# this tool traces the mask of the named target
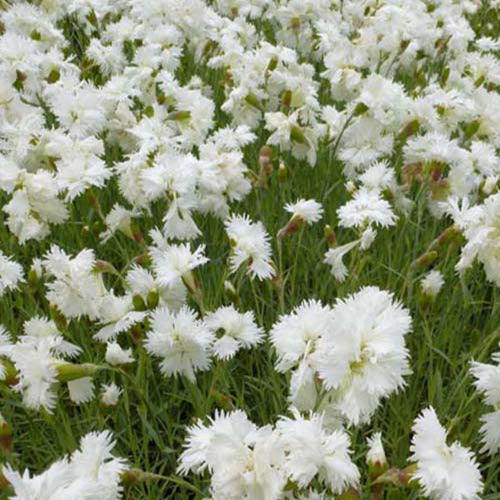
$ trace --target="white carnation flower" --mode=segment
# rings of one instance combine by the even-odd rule
[[[184,375],[193,382],[195,381],[195,371],[206,370],[210,367],[210,349],[214,339],[214,335],[197,316],[195,312],[184,305],[177,313],[173,313],[164,307],[157,308],[151,315],[151,329],[148,333],[145,340],[145,348],[152,355],[161,358],[160,367],[162,373],[168,376],[178,374]]]
[[[15,262],[9,257],[7,257],[0,249],[0,297],[8,290],[14,290],[18,288],[19,284],[24,281],[23,274],[23,269],[21,265]]]
[[[433,408],[431,407],[423,411],[416,420],[412,429],[414,433],[411,446],[411,459],[417,463],[417,470],[412,479],[417,480],[422,488],[424,495],[435,500],[478,500],[483,488],[480,471],[473,453],[456,441],[449,447],[446,442],[447,434],[445,430],[441,425]]]
[[[263,340],[263,329],[256,325],[253,311],[241,313],[232,306],[224,306],[219,308],[215,311],[207,314],[204,320],[208,328],[218,337],[212,347],[214,354],[221,359],[227,359],[233,357],[240,348],[249,348],[256,345]],[[222,332],[219,337],[218,332]]]
[[[307,487],[316,476],[335,493],[339,494],[351,487],[356,487],[361,476],[355,464],[351,461],[350,439],[344,430],[337,430],[330,432],[324,428],[322,415],[312,414],[307,418],[302,417],[298,411],[294,409],[292,418],[282,417],[277,424],[277,430],[280,434],[285,448],[285,469],[291,480],[295,481],[302,487]]]
[[[253,277],[257,276],[260,279],[267,279],[272,277],[275,273],[271,259],[272,258],[271,251],[270,238],[266,230],[261,222],[252,222],[247,216],[231,215],[225,222],[226,231],[231,242],[232,249],[230,258],[231,272],[236,272],[244,262],[248,267],[248,273]]]
[[[357,293],[337,302],[333,309],[332,320],[334,327],[318,340],[317,350],[311,355],[318,369],[319,375],[327,389],[331,390],[332,403],[350,422],[355,424],[369,419],[382,399],[406,384],[403,377],[411,372],[408,359],[409,353],[405,346],[405,336],[411,329],[411,318],[409,312],[398,302],[394,300],[393,295],[376,287],[365,287]]]
[[[491,454],[497,453],[500,449],[500,411],[499,407],[500,403],[500,353],[497,353],[492,356],[496,364],[489,364],[472,362],[471,369],[471,373],[476,378],[474,384],[478,391],[484,395],[485,402],[494,408],[494,411],[487,413],[481,417],[482,424],[481,431],[484,445],[481,451]]]

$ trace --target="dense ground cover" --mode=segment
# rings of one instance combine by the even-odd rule
[[[500,259],[499,19],[497,2],[451,1],[271,1],[123,0],[58,2],[2,2],[0,48],[0,459],[0,497],[27,500],[204,498],[223,499],[432,498],[449,500],[500,499],[500,369],[498,364]]]

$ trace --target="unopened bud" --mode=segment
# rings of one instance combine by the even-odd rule
[[[414,135],[419,131],[420,125],[419,121],[416,119],[406,125],[402,132],[399,135],[399,139],[403,141],[407,139],[409,137]]]
[[[100,273],[105,273],[116,274],[118,273],[115,267],[110,263],[106,261],[102,260],[97,260],[94,267],[94,271]]]
[[[147,310],[147,308],[146,303],[141,295],[137,294],[133,296],[132,300],[134,308],[137,311],[143,311]]]
[[[374,479],[384,473],[388,468],[385,452],[383,446],[381,439],[381,433],[378,432],[368,439],[369,449],[366,456],[366,461],[369,467],[370,475],[372,479]]]
[[[268,164],[271,163],[272,157],[272,149],[269,145],[265,145],[260,149],[259,156],[259,166],[262,168],[267,167]]]
[[[401,53],[404,52],[409,45],[410,44],[410,40],[402,40],[400,44],[400,51]]]
[[[101,367],[97,365],[89,363],[81,364],[77,364],[66,362],[61,362],[56,365],[56,367],[59,382],[68,382],[77,380],[81,378],[86,377],[93,376]]]
[[[153,106],[149,105],[144,108],[144,115],[149,118],[151,118],[154,116],[155,112]]]
[[[431,184],[431,195],[433,200],[445,200],[449,194],[450,188],[448,181],[445,179],[440,179],[439,181]]]
[[[217,407],[227,411],[233,411],[234,409],[234,405],[232,401],[230,396],[224,394],[219,391],[215,389],[211,391],[211,396],[213,397]]]
[[[55,69],[52,69],[47,78],[47,82],[50,84],[56,83],[60,78],[60,74],[59,70]]]
[[[148,309],[155,309],[157,306],[159,302],[159,294],[157,290],[150,290],[147,295],[147,305]]]
[[[465,139],[469,139],[476,134],[480,127],[480,122],[479,120],[475,120],[471,122],[466,125],[465,130]]]
[[[449,242],[450,242],[460,235],[461,233],[458,227],[454,224],[447,228],[438,236],[437,241],[437,245],[442,246]]]
[[[277,236],[279,239],[283,239],[287,236],[295,232],[303,225],[303,221],[302,217],[298,216],[294,216],[290,218],[287,224],[278,231]]]
[[[290,106],[292,99],[292,92],[289,90],[287,90],[283,92],[282,99],[282,106],[286,109],[288,109]]]
[[[37,285],[39,279],[37,273],[34,269],[30,269],[28,273],[28,283],[33,287]]]
[[[143,265],[148,266],[151,262],[151,258],[147,252],[144,253],[134,258],[134,262],[139,265]]]
[[[230,281],[226,280],[225,282],[224,280],[224,289],[225,293],[229,299],[233,304],[237,305],[240,303],[240,299],[234,286]]]
[[[59,330],[65,330],[67,326],[67,322],[66,318],[59,310],[54,304],[50,304],[49,308],[49,312],[50,318],[54,321],[56,325]]]
[[[10,360],[6,359],[2,359],[1,362],[3,366],[4,372],[3,380],[0,381],[6,384],[7,386],[11,387],[15,385],[19,382],[18,372],[14,364]]]
[[[159,480],[164,479],[162,476],[137,469],[134,468],[123,471],[121,475],[121,481],[124,486],[134,486],[145,482],[149,480]]]
[[[168,117],[169,118],[176,121],[186,121],[191,119],[191,112],[187,110],[183,110],[185,111],[177,111],[169,114]]]
[[[361,102],[359,102],[356,106],[354,110],[353,115],[355,117],[360,116],[367,112],[369,109],[369,108],[365,103]]]
[[[327,241],[329,248],[334,248],[336,245],[336,237],[334,232],[330,225],[325,225],[324,232],[325,237]]]
[[[307,143],[307,139],[304,134],[302,130],[298,127],[296,126],[292,126],[291,129],[290,136],[293,141],[299,144],[305,144]]]
[[[0,413],[0,448],[7,452],[10,452],[12,448],[12,430],[8,422],[4,418]]]
[[[287,180],[288,176],[288,170],[284,163],[282,161],[279,166],[278,173],[278,179],[280,182],[284,182]]]
[[[245,98],[245,102],[251,106],[261,111],[263,109],[262,105],[255,95],[251,93],[249,93]]]
[[[414,262],[414,266],[421,268],[426,268],[430,266],[437,258],[438,257],[438,253],[436,251],[432,250],[432,251],[427,252],[421,256]]]
[[[450,67],[448,66],[443,69],[440,79],[440,83],[443,88],[447,82],[450,75]]]
[[[267,68],[267,71],[270,72],[274,71],[278,65],[279,59],[275,56],[273,56],[270,61]]]
[[[359,493],[356,489],[352,488],[351,488],[345,492],[337,497],[338,499],[339,500],[355,500],[360,498],[360,494]]]

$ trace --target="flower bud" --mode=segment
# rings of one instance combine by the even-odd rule
[[[251,93],[249,93],[245,98],[245,102],[250,105],[250,106],[259,110],[262,111],[263,109],[262,105],[255,95]]]
[[[147,295],[147,305],[148,309],[155,309],[157,306],[159,302],[159,294],[157,290],[150,290]]]
[[[140,484],[145,482],[149,480],[155,480],[162,479],[162,477],[156,474],[151,473],[143,471],[139,469],[129,469],[122,472],[121,479],[122,484],[126,486],[132,486]]]
[[[56,369],[58,374],[58,380],[61,382],[69,382],[77,380],[81,378],[92,376],[99,370],[102,368],[98,365],[89,363],[81,364],[77,364],[66,362],[61,362],[56,365]]]
[[[56,83],[60,78],[60,73],[58,69],[52,69],[49,74],[47,78],[47,82],[50,84]]]
[[[339,500],[355,500],[360,498],[360,494],[359,493],[356,489],[352,488],[351,488],[345,492],[337,497],[338,499]]]
[[[167,117],[176,121],[185,121],[190,120],[191,116],[191,112],[189,111],[186,110],[182,111],[177,111],[169,114]]]
[[[94,268],[94,271],[98,273],[105,273],[116,274],[118,273],[115,267],[110,263],[104,260],[96,260]]]
[[[147,308],[146,303],[141,295],[137,294],[133,296],[132,300],[134,308],[137,311],[143,311],[147,310]]]
[[[278,231],[277,235],[278,239],[283,239],[287,236],[292,234],[298,230],[304,223],[303,219],[299,216],[296,215],[291,217],[287,224]]]
[[[240,301],[240,299],[234,286],[230,281],[226,280],[225,282],[224,280],[224,290],[227,296],[232,303],[236,305],[239,305]]]
[[[359,102],[356,106],[354,110],[353,115],[355,117],[360,116],[366,113],[369,109],[369,108],[365,103],[361,102]]]
[[[308,142],[303,132],[300,128],[296,126],[292,126],[291,128],[290,135],[291,139],[295,142],[299,144],[305,144]]]
[[[424,268],[428,267],[437,259],[438,255],[437,251],[432,250],[427,252],[421,256],[413,263],[414,267]]]
[[[334,232],[330,225],[325,225],[324,232],[325,237],[327,241],[329,248],[334,248],[336,245],[336,237]]]
[[[8,422],[4,418],[0,413],[0,448],[7,452],[10,452],[12,448],[12,431],[10,426]]]
[[[366,456],[366,461],[368,465],[370,473],[370,476],[374,479],[384,473],[388,468],[385,452],[383,446],[381,439],[381,433],[379,432],[371,436],[368,440],[369,449]]]
[[[218,408],[220,408],[226,411],[232,411],[234,410],[234,406],[230,396],[226,395],[219,391],[214,389],[210,393],[214,400]]]
[[[67,325],[67,321],[65,316],[61,313],[57,307],[56,305],[50,304],[49,309],[49,314],[50,318],[54,321],[58,329],[62,331],[66,329]]]
[[[405,127],[399,135],[398,139],[402,141],[406,140],[409,137],[414,135],[418,132],[420,128],[420,124],[417,118],[406,125]]]
[[[287,180],[288,174],[288,170],[284,163],[282,161],[279,166],[278,173],[278,179],[280,182],[284,182]]]

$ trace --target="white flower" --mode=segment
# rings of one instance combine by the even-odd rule
[[[312,199],[308,200],[303,199],[299,199],[296,203],[289,203],[285,205],[285,210],[292,214],[292,218],[296,217],[308,224],[314,223],[320,220],[323,214],[323,209],[321,204]]]
[[[289,314],[280,317],[278,321],[274,324],[271,330],[270,335],[273,346],[276,350],[278,357],[276,368],[279,372],[284,372],[292,368],[316,350],[318,340],[334,328],[332,310],[329,306],[322,305],[320,301],[313,300],[304,301]]]
[[[256,276],[260,279],[267,279],[272,277],[275,273],[274,269],[271,263],[271,251],[270,238],[266,230],[261,222],[252,222],[247,216],[231,215],[225,222],[225,227],[232,246],[230,259],[231,271],[233,273],[237,271],[244,262],[248,267],[248,273],[252,278]]]
[[[374,163],[358,177],[360,182],[366,189],[379,192],[383,192],[384,190],[393,188],[395,184],[395,174],[394,169],[390,167],[389,162],[385,161],[381,161]]]
[[[281,417],[277,424],[277,429],[284,444],[286,458],[284,467],[290,479],[297,482],[301,487],[307,487],[316,475],[323,482],[335,493],[339,494],[351,487],[357,486],[360,476],[358,469],[351,459],[350,441],[348,436],[344,430],[337,430],[330,432],[324,428],[322,415],[312,414],[307,418],[302,417],[298,411],[293,409],[293,418]]]
[[[56,368],[57,358],[55,358],[53,349],[55,342],[53,338],[48,337],[41,339],[37,343],[26,341],[18,342],[11,347],[8,356],[14,364],[19,374],[19,381],[14,388],[17,391],[22,392],[24,404],[29,408],[35,409],[44,408],[51,413],[56,404],[56,396],[54,392],[54,385],[57,381],[57,372]]]
[[[281,239],[299,229],[304,223],[310,225],[320,220],[323,214],[323,209],[321,204],[312,199],[310,200],[299,199],[296,203],[289,203],[285,205],[285,210],[292,214],[287,224],[279,230],[277,236]]]
[[[115,445],[113,438],[112,433],[108,431],[102,432],[91,432],[84,436],[80,441],[79,449],[74,452],[71,456],[71,463],[75,470],[77,475],[88,482],[89,487],[96,483],[101,490],[98,498],[105,500],[114,500],[119,497],[122,491],[121,480],[122,474],[126,469],[125,460],[123,459],[114,457],[111,452]]]
[[[449,200],[447,211],[453,218],[462,231],[467,241],[461,252],[461,257],[456,266],[456,270],[462,273],[471,266],[476,258],[482,263],[488,280],[500,287],[500,260],[498,249],[500,242],[500,220],[498,216],[500,208],[500,192],[486,198],[483,204],[470,207],[466,199],[460,208],[456,199]]]
[[[360,244],[360,240],[356,240],[340,246],[336,246],[331,248],[325,253],[324,257],[323,262],[331,266],[331,272],[337,281],[341,282],[345,280],[348,274],[348,270],[343,261],[343,257],[355,247]]]
[[[119,297],[110,294],[106,294],[101,301],[99,315],[99,323],[104,324],[94,336],[95,339],[105,343],[116,338],[120,333],[126,331],[132,326],[143,321],[147,314],[146,312],[136,311],[133,310],[133,301],[130,295]]]
[[[435,297],[437,295],[444,284],[444,279],[442,273],[438,270],[432,270],[427,273],[425,277],[421,281],[421,286],[423,293],[431,297]]]
[[[107,345],[105,357],[106,362],[113,366],[128,364],[134,362],[134,358],[132,354],[132,349],[124,349],[116,342],[109,342]]]
[[[99,433],[89,433],[80,440],[80,448],[71,455],[55,462],[47,469],[39,475],[31,477],[27,469],[22,475],[15,471],[8,465],[3,467],[2,473],[14,490],[16,500],[53,499],[115,500],[120,499],[122,494],[121,477],[126,468],[124,459],[114,457],[111,452],[115,444],[109,431]]]
[[[133,295],[140,295],[146,303],[149,293],[159,294],[160,304],[167,306],[170,310],[175,311],[179,310],[181,306],[186,303],[187,293],[187,289],[181,281],[175,285],[168,287],[164,287],[160,285],[154,275],[146,269],[133,264],[126,276],[127,283]]]
[[[379,467],[384,466],[387,462],[385,453],[382,441],[380,432],[376,432],[366,440],[369,448],[366,456],[366,462],[370,465]]]
[[[249,348],[256,345],[263,340],[263,329],[256,325],[253,311],[241,313],[232,306],[223,306],[212,312],[207,315],[204,320],[207,327],[218,337],[211,348],[214,354],[221,359],[228,359],[234,356],[240,348]],[[220,330],[221,336],[217,335]]]
[[[21,265],[15,262],[9,257],[5,256],[5,255],[0,249],[0,297],[4,294],[6,290],[13,290],[17,289],[20,283],[24,281],[23,274],[23,269]]]
[[[474,383],[478,391],[484,395],[486,403],[494,408],[494,411],[488,413],[481,417],[482,424],[481,431],[484,445],[481,451],[491,454],[497,453],[500,448],[500,411],[499,407],[500,403],[500,353],[495,353],[492,358],[496,363],[496,365],[473,362],[471,366],[471,373],[476,379]]]
[[[92,377],[83,377],[76,380],[70,381],[68,383],[69,394],[72,401],[78,404],[88,402],[93,398],[94,392],[93,394],[94,388]]]
[[[417,470],[412,478],[418,481],[423,490],[424,495],[436,500],[473,500],[480,499],[479,495],[482,491],[483,485],[478,465],[472,452],[456,441],[449,447],[446,442],[447,433],[440,423],[433,408],[431,407],[423,411],[416,420],[412,429],[414,433],[411,446],[411,460],[417,462]]]
[[[133,238],[131,223],[132,218],[139,214],[135,211],[128,210],[116,203],[108,214],[106,215],[105,222],[107,229],[99,235],[103,242],[105,242],[111,238],[117,231],[121,231],[130,238]]]
[[[5,367],[2,363],[1,358],[3,356],[7,356],[8,351],[9,351],[12,344],[11,339],[5,328],[0,324],[0,381],[4,380],[6,375]]]
[[[339,218],[339,226],[349,228],[354,227],[363,228],[368,225],[375,224],[383,227],[387,227],[395,225],[397,218],[388,202],[382,198],[378,191],[369,190],[363,187],[355,192],[353,199],[348,202],[337,210],[337,214]]]
[[[178,374],[184,375],[191,381],[195,381],[195,371],[208,369],[210,365],[210,348],[214,338],[213,333],[196,317],[196,313],[184,305],[177,313],[173,313],[164,307],[157,308],[151,315],[151,330],[147,335],[145,341],[145,348],[151,354],[161,358],[160,368],[163,374],[168,376]]]
[[[177,285],[195,268],[206,263],[209,259],[204,256],[205,245],[201,245],[192,253],[189,244],[182,244],[180,245],[171,245],[159,249],[155,247],[150,248],[153,261],[153,267],[159,284],[165,287],[172,287]]]
[[[91,186],[103,187],[108,179],[112,176],[111,170],[107,167],[105,161],[99,157],[104,156],[104,142],[92,136],[81,139],[73,139],[68,135],[61,133],[53,133],[50,141],[47,145],[47,152],[56,159],[57,172],[56,176],[57,184],[63,189],[67,189],[67,194],[66,199],[71,201]]]
[[[392,294],[374,287],[365,287],[355,294],[343,300],[338,300],[333,309],[332,320],[334,327],[318,340],[318,349],[311,355],[318,369],[319,375],[327,389],[332,391],[331,397],[334,405],[351,423],[356,424],[369,419],[382,399],[403,386],[405,382],[403,377],[411,372],[408,361],[409,353],[405,346],[405,335],[411,330],[411,318],[407,309],[394,299]]]
[[[362,250],[366,250],[370,248],[376,237],[377,233],[376,229],[375,231],[371,226],[368,226],[363,232],[360,239],[360,249]]]
[[[37,409],[43,407],[50,413],[56,404],[55,386],[58,374],[57,368],[63,361],[65,357],[75,357],[82,349],[65,340],[53,321],[42,318],[34,317],[24,323],[24,335],[21,335],[16,343],[11,344],[5,332],[0,332],[0,356],[4,355],[11,360],[17,371],[18,383],[12,388],[16,391],[21,392],[23,396],[23,402],[28,408]]]
[[[277,500],[281,497],[286,481],[285,475],[281,468],[284,458],[283,447],[278,435],[270,426],[259,428],[249,421],[244,412],[236,411],[228,414],[216,413],[215,417],[209,419],[209,426],[199,422],[188,428],[185,449],[180,457],[178,471],[183,474],[193,471],[199,474],[208,469],[211,475],[211,488],[213,497],[230,500],[237,500],[243,498],[253,498],[261,500]]]
[[[311,355],[317,350],[319,339],[326,335],[335,327],[331,307],[322,305],[319,301],[313,300],[303,302],[289,314],[280,317],[277,323],[273,325],[270,333],[271,341],[278,355],[276,371],[283,372],[293,369],[290,387],[290,397],[292,404],[300,409],[309,410],[314,406],[317,395],[314,378],[317,368]]]
[[[119,388],[114,382],[110,384],[103,384],[101,387],[101,399],[102,403],[106,406],[116,406],[122,393],[123,393],[123,389]]]
[[[49,301],[58,307],[61,313],[70,318],[78,318],[85,314],[94,320],[99,317],[101,299],[106,292],[100,275],[94,272],[95,258],[93,250],[86,248],[73,258],[69,256],[54,244],[44,259],[44,266],[48,273],[56,279],[47,284],[48,291],[46,296]]]

